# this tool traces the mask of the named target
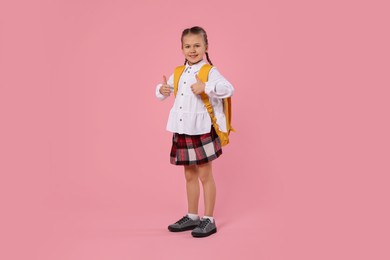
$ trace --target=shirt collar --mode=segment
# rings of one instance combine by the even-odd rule
[[[186,70],[189,66],[190,67],[194,69],[199,69],[205,64],[207,63],[202,59],[202,60],[195,64],[191,65],[188,64],[188,60],[186,63],[185,68]]]

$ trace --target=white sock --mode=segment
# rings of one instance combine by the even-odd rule
[[[187,216],[193,220],[198,220],[199,218],[200,217],[196,214],[194,214],[188,213]]]
[[[214,222],[214,218],[209,216],[205,216],[202,218],[206,219],[204,218],[211,219],[209,220],[213,223]]]

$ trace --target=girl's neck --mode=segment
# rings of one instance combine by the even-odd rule
[[[192,66],[201,62],[202,61],[204,60],[202,58],[201,60],[195,63],[191,63],[188,61],[187,60],[188,64],[188,65]]]

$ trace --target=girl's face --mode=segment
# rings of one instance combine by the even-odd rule
[[[207,50],[207,46],[206,46],[202,36],[198,34],[189,34],[183,37],[183,43],[182,47],[183,53],[189,64],[190,65],[192,65],[202,60],[204,55]]]

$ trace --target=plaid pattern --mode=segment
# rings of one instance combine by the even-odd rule
[[[172,146],[170,156],[170,160],[171,164],[178,165],[197,165],[206,163],[215,159],[219,157],[222,153],[222,149],[221,145],[220,140],[213,127],[211,127],[211,132],[206,134],[198,135],[190,135],[174,133],[172,140]]]

